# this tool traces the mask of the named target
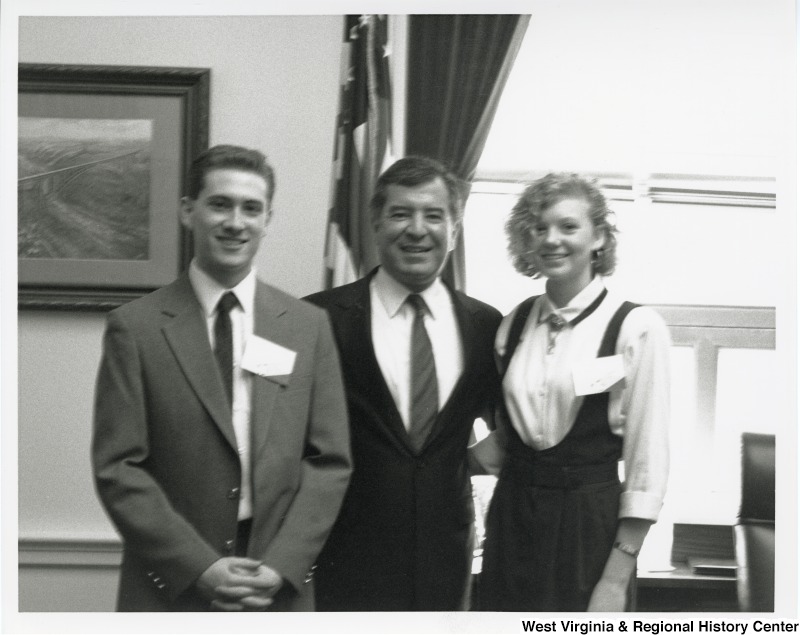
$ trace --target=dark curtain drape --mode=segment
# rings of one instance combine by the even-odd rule
[[[503,89],[527,28],[530,16],[524,15],[416,15],[410,16],[407,94],[406,155],[419,154],[440,160],[451,167],[455,173],[467,182],[473,178]],[[464,287],[464,250],[462,234],[444,275],[458,288]]]

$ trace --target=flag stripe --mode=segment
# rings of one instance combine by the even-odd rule
[[[378,175],[391,159],[391,127],[390,86],[386,16],[370,15],[355,16],[349,15],[346,20],[340,72],[341,90],[332,170],[333,178],[325,259],[327,287],[336,286],[356,279],[376,264],[377,258],[371,226],[369,202]]]

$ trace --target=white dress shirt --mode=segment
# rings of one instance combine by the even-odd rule
[[[370,282],[371,316],[371,329],[374,352],[383,375],[407,430],[410,424],[410,390],[411,334],[415,310],[405,301],[412,292],[394,279],[381,267]],[[438,386],[439,411],[445,405],[463,370],[463,347],[451,295],[438,277],[432,285],[420,293],[428,308],[424,319],[424,323],[433,348]]]
[[[217,316],[217,304],[224,293],[232,290],[240,304],[230,311],[233,341],[233,396],[232,419],[241,467],[241,478],[238,520],[242,520],[252,517],[251,456],[251,407],[252,375],[240,367],[247,341],[253,333],[256,278],[254,270],[233,289],[225,288],[204,272],[192,261],[189,268],[189,277],[196,295],[202,307],[212,350],[215,346],[214,324]]]
[[[610,319],[624,300],[610,292],[595,311],[574,326],[568,324],[555,337],[553,349],[548,353],[548,326],[545,320],[553,312],[567,321],[574,319],[599,296],[604,287],[600,277],[596,278],[566,306],[557,310],[545,294],[534,303],[503,382],[503,392],[512,425],[526,444],[538,450],[553,447],[565,437],[573,425],[584,398],[576,395],[573,370],[595,358]],[[660,510],[665,492],[669,466],[670,346],[669,332],[662,318],[650,308],[640,307],[630,312],[622,325],[616,347],[616,354],[621,355],[624,367],[624,385],[610,389],[608,414],[611,431],[624,438],[623,455],[625,478],[619,516],[655,520]],[[502,356],[515,310],[501,322],[496,338],[496,352]]]

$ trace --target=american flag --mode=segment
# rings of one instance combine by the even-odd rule
[[[326,270],[326,289],[341,285],[359,278],[377,264],[377,255],[372,232],[369,203],[377,177],[392,161],[389,59],[387,15],[347,15],[345,26],[340,81],[340,101],[333,164],[333,177],[325,260]]]

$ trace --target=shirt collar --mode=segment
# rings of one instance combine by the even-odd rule
[[[555,307],[549,297],[545,294],[543,297],[543,302],[539,313],[538,322],[544,322],[553,312],[567,322],[575,318],[595,300],[602,292],[605,287],[600,276],[594,276],[588,285],[582,290],[565,306],[559,309]]]
[[[384,268],[380,267],[373,279],[376,292],[388,315],[392,318],[400,311],[408,297],[412,292],[406,287],[391,276]],[[438,276],[431,285],[419,294],[424,300],[432,317],[436,319],[438,314],[449,300],[449,294]]]
[[[227,288],[221,285],[199,267],[193,258],[189,268],[188,275],[196,296],[202,307],[205,316],[209,318],[215,313],[218,302],[224,293],[231,291],[235,294],[243,311],[248,314],[253,313],[256,279],[255,271],[251,269],[247,276],[233,288]]]

